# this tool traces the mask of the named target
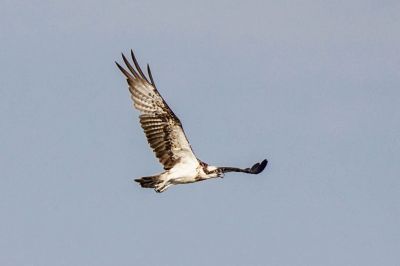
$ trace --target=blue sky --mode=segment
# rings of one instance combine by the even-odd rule
[[[371,265],[398,265],[400,260],[400,180],[400,33],[400,4],[395,1],[155,1],[3,1],[0,10],[0,125],[0,213],[0,265]],[[140,188],[132,179],[162,171],[147,144],[131,102],[125,81],[113,63],[121,60],[120,52],[128,52],[132,48],[143,66],[150,62],[155,80],[161,93],[181,120],[193,148],[199,158],[211,164],[247,167],[267,157],[270,163],[262,174],[255,176],[232,173],[222,179],[171,188],[163,194]]]

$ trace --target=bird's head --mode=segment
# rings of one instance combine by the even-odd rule
[[[207,174],[210,178],[214,178],[218,177],[222,178],[224,177],[224,173],[220,171],[219,171],[218,167],[214,166],[210,166],[208,165],[206,169],[207,170]]]

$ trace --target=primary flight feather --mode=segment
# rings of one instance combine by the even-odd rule
[[[162,192],[172,185],[192,183],[212,178],[223,177],[224,173],[231,172],[242,172],[252,174],[258,174],[262,172],[267,164],[267,160],[254,164],[251,168],[221,167],[211,166],[203,162],[196,157],[183,130],[182,124],[178,118],[159,93],[154,82],[149,65],[147,65],[148,79],[144,74],[139,65],[132,50],[131,55],[134,67],[123,54],[121,55],[128,71],[116,62],[117,66],[126,77],[133,102],[136,109],[140,111],[140,122],[148,141],[156,156],[164,168],[164,172],[153,176],[143,177],[135,180],[143,187],[148,188],[153,188],[157,192]]]

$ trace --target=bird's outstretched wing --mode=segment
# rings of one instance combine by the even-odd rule
[[[132,66],[126,57],[122,54],[123,60],[129,72],[116,62],[117,66],[126,77],[133,102],[136,109],[140,111],[140,122],[148,141],[156,156],[163,165],[165,170],[169,170],[177,163],[183,160],[189,160],[197,164],[197,160],[186,137],[181,123],[177,116],[175,115],[158,91],[154,82],[149,65],[147,67],[149,80],[142,71],[131,49],[131,56],[135,67]]]
[[[258,174],[262,172],[265,168],[267,165],[268,161],[266,159],[261,162],[262,163],[257,163],[252,166],[251,168],[247,168],[243,169],[234,167],[218,167],[218,170],[223,173],[232,172],[242,172],[252,174]]]

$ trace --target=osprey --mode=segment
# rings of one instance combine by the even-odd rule
[[[149,143],[159,161],[163,166],[165,171],[157,175],[144,177],[134,180],[145,188],[154,188],[155,191],[160,193],[164,191],[169,187],[173,185],[191,183],[224,176],[224,173],[231,172],[241,172],[251,174],[258,174],[262,172],[266,166],[268,161],[264,160],[260,163],[254,164],[251,168],[221,167],[211,166],[203,162],[196,157],[190,145],[186,136],[181,122],[159,93],[154,82],[149,65],[147,65],[148,78],[143,73],[136,59],[131,49],[131,55],[135,68],[122,53],[123,60],[129,72],[116,62],[117,66],[126,77],[134,107],[140,111],[140,122]]]

